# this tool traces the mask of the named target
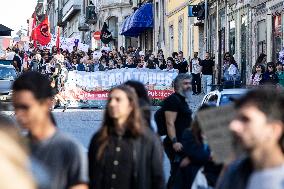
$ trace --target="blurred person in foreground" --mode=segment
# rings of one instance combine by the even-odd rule
[[[229,127],[232,132],[245,151],[246,155],[238,159],[229,166],[220,180],[218,189],[284,189],[284,150],[283,146],[284,132],[284,96],[283,91],[278,91],[273,88],[265,88],[251,91],[241,99],[236,102],[237,115],[234,120],[230,123]]]
[[[19,131],[16,127],[15,123],[6,115],[0,114],[0,135],[1,139],[0,148],[0,168],[1,166],[0,173],[0,188],[3,189],[36,189],[36,184],[34,180],[30,171],[29,163],[29,159],[27,153],[27,151],[20,136]]]
[[[137,96],[133,88],[125,85],[121,85],[114,88],[110,91],[102,126],[98,132],[92,138],[89,149],[89,165],[90,187],[92,189],[109,189],[113,188],[122,189],[164,189],[164,183],[163,158],[163,152],[161,143],[159,139],[145,124],[139,108]]]
[[[17,120],[20,126],[28,131],[27,137],[31,155],[34,159],[41,163],[51,177],[51,185],[50,189],[87,189],[88,178],[87,175],[87,158],[80,145],[71,138],[58,130],[51,113],[52,102],[53,98],[49,79],[37,72],[26,72],[17,78],[13,85],[13,103]]]

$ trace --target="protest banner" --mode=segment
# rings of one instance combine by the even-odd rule
[[[221,107],[210,108],[197,113],[197,120],[202,130],[211,149],[213,154],[214,161],[218,163],[222,163],[230,161],[230,156],[236,153],[237,147],[238,146],[234,146],[234,151],[233,148],[233,138],[229,130],[229,125],[230,123],[236,115],[236,112],[233,105],[229,105]]]
[[[126,68],[122,69],[116,69],[105,71],[88,72],[80,71],[70,71],[65,82],[64,83],[64,87],[61,94],[65,99],[71,103],[71,106],[85,107],[98,106],[104,106],[108,97],[108,91],[113,87],[124,83],[129,80],[134,80],[142,82],[148,90],[148,94],[151,99],[160,101],[167,97],[174,92],[172,86],[172,80],[176,77],[178,73],[174,71],[170,72],[158,70],[144,69],[128,69]]]

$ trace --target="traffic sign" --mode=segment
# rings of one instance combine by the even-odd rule
[[[93,36],[95,40],[100,40],[101,38],[100,39],[101,33],[100,31],[95,31],[97,32],[94,32]]]

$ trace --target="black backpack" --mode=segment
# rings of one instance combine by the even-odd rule
[[[167,128],[166,124],[165,111],[163,107],[163,106],[162,104],[161,108],[156,111],[154,115],[154,119],[156,123],[157,127],[157,131],[160,136],[168,135],[167,134]],[[179,98],[179,97],[174,94],[174,95],[179,102],[181,103],[180,99]]]
[[[157,127],[157,131],[160,136],[168,135],[167,134],[167,129],[166,125],[165,112],[162,106],[161,108],[156,111],[154,115],[154,117]]]

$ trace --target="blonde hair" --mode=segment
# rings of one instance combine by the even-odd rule
[[[28,167],[29,160],[27,155],[24,149],[15,141],[13,137],[12,137],[7,133],[2,130],[0,130],[0,136],[1,140],[0,147],[0,180],[1,178],[0,187],[2,189],[36,189],[36,186]]]

